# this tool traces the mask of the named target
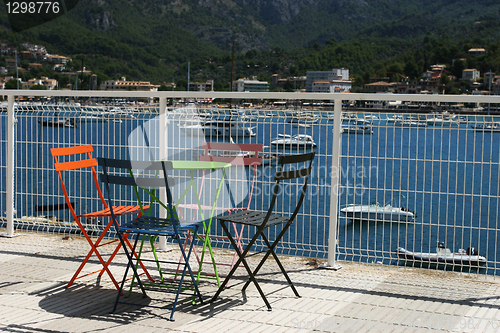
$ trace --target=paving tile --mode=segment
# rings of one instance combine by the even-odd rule
[[[224,291],[221,298],[215,302],[194,307],[186,305],[178,306],[175,322],[167,321],[168,311],[134,306],[121,305],[116,313],[108,314],[117,293],[109,278],[104,276],[98,288],[95,275],[77,280],[71,288],[63,288],[78,266],[81,259],[88,251],[88,244],[80,239],[65,243],[57,236],[45,237],[30,234],[24,239],[0,239],[0,330],[7,325],[18,332],[46,331],[50,330],[80,332],[92,330],[107,332],[163,332],[168,331],[191,332],[310,332],[401,332],[440,331],[500,332],[500,285],[467,278],[464,289],[464,277],[453,273],[425,274],[399,267],[390,267],[349,263],[340,271],[314,270],[304,264],[304,259],[288,258],[287,267],[294,271],[291,275],[302,297],[297,299],[289,288],[283,288],[282,278],[274,265],[264,266],[262,274],[262,286],[266,293],[274,311],[269,312],[253,286],[248,287],[245,303],[241,290],[242,282],[237,276],[232,281],[236,286]],[[153,292],[151,304],[164,304],[171,301],[171,295]],[[122,274],[125,261],[121,255],[111,268],[116,277]],[[213,295],[217,288],[213,281],[203,281],[203,289],[206,295]],[[99,263],[94,257],[85,270],[100,269]],[[160,255],[178,261],[177,252],[171,251]],[[112,245],[101,248],[104,256],[114,250]],[[472,320],[470,327],[462,327]]]

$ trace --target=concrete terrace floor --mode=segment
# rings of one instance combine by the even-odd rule
[[[168,321],[170,311],[156,308],[120,305],[115,313],[110,313],[117,293],[107,275],[97,286],[96,274],[77,280],[68,290],[64,287],[89,250],[88,242],[79,238],[66,238],[62,235],[29,234],[21,232],[17,238],[0,238],[0,331],[17,332],[197,332],[343,332],[500,332],[500,279],[482,276],[430,270],[342,262],[342,269],[336,271],[317,268],[317,261],[298,257],[285,257],[283,261],[302,298],[297,298],[286,285],[276,265],[270,262],[261,276],[262,286],[273,308],[269,312],[252,284],[244,296],[241,291],[245,270],[241,267],[237,272],[238,276],[231,280],[231,288],[224,291],[216,302],[191,306],[190,296],[183,296],[175,314],[175,322]],[[217,290],[215,281],[203,279],[199,287],[207,301]],[[149,293],[151,304],[160,305],[173,299],[172,293]],[[110,268],[119,280],[124,270],[124,255],[120,255]],[[99,269],[97,258],[93,256],[84,271],[89,272]],[[228,263],[232,257],[228,251],[216,251],[216,257]],[[178,259],[179,251],[172,250],[160,255]],[[101,252],[110,253],[114,247],[106,245]],[[140,298],[137,292],[132,297]]]

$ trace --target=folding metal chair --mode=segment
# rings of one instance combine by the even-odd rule
[[[300,297],[296,289],[275,252],[275,248],[291,225],[296,217],[302,205],[306,192],[308,179],[312,169],[312,162],[316,153],[313,152],[299,155],[280,156],[278,163],[278,170],[275,175],[275,184],[269,208],[266,212],[246,210],[216,218],[219,220],[224,231],[238,255],[238,260],[229,273],[211,301],[215,301],[225,287],[237,268],[242,263],[247,271],[249,279],[242,288],[244,292],[251,281],[253,282],[269,310],[273,309],[272,308],[255,277],[269,256],[272,255],[293,291],[296,296]],[[290,191],[283,191],[282,181],[290,180],[299,178],[304,180],[301,188],[301,192],[293,212],[290,216],[285,216],[277,214],[273,214],[278,195],[282,195]],[[231,233],[226,223],[238,224],[256,227],[256,232],[242,252]],[[284,225],[281,231],[276,237],[272,245],[264,233],[267,228],[280,225]],[[252,271],[247,262],[246,258],[265,251],[265,254],[255,269]],[[268,249],[264,251],[250,254],[250,250],[259,238],[262,238]],[[290,203],[297,197],[295,196],[289,198]]]
[[[55,169],[58,173],[65,198],[68,207],[74,220],[91,247],[91,249],[80,265],[67,285],[66,288],[70,287],[75,280],[92,274],[99,273],[98,282],[105,271],[109,276],[116,288],[119,289],[119,285],[110,271],[108,267],[120,249],[123,243],[118,243],[116,248],[106,262],[99,252],[97,248],[110,244],[118,242],[118,240],[114,240],[101,244],[101,242],[112,225],[112,220],[110,219],[95,241],[91,239],[87,230],[87,226],[80,219],[111,218],[111,210],[107,204],[100,188],[96,170],[97,162],[95,158],[92,158],[93,146],[91,145],[78,146],[59,148],[52,148],[51,153],[55,160]],[[82,214],[77,214],[75,210],[66,186],[64,181],[63,172],[75,171],[81,171],[89,168],[92,173],[93,181],[101,202],[103,209],[99,211]],[[97,271],[79,276],[79,275],[94,252],[104,268]],[[115,216],[123,215],[136,215],[141,213],[140,205],[114,206],[113,209]],[[153,280],[145,268],[141,262],[141,266],[149,279]],[[125,236],[125,242],[131,250],[132,245]],[[73,188],[80,185],[69,182]],[[73,177],[73,174],[68,175]],[[148,205],[143,208],[148,208]]]
[[[168,177],[167,170],[172,170],[172,163],[167,161],[157,162],[149,162],[99,158],[98,163],[103,169],[101,179],[104,183],[112,216],[113,224],[126,253],[128,262],[112,312],[116,310],[118,303],[132,304],[134,303],[120,302],[121,295],[130,267],[133,271],[132,286],[136,280],[145,298],[146,296],[145,286],[155,289],[162,288],[167,291],[175,288],[176,294],[171,311],[170,320],[174,321],[173,317],[180,294],[186,289],[183,285],[185,275],[188,271],[195,293],[202,304],[203,302],[197,283],[189,263],[189,259],[193,248],[193,243],[185,253],[181,237],[191,231],[196,238],[199,227],[202,226],[203,221],[180,221],[174,208],[170,186],[174,186],[174,180]],[[151,204],[148,210],[141,209],[143,214],[132,220],[119,224],[114,213],[112,194],[113,192],[110,185],[117,187],[128,187],[133,189],[140,205],[142,208],[143,197],[150,197]],[[179,280],[167,281],[160,264],[168,263],[177,265],[177,261],[160,260],[154,251],[154,240],[160,236],[164,236],[171,239],[178,244],[184,261],[184,267]],[[150,283],[143,283],[137,270],[137,262],[154,262],[159,270],[160,280]],[[142,244],[147,236],[150,240],[154,254],[154,259],[147,259],[143,258]],[[134,246],[131,253],[125,246],[125,236],[129,234],[135,235]],[[135,261],[133,255],[141,238],[141,248]],[[166,191],[167,204],[160,200],[160,191]],[[159,217],[161,207],[166,210],[166,217]],[[173,287],[169,282],[175,283]]]
[[[240,205],[234,202],[234,198],[230,196],[231,206],[215,206],[192,204],[181,204],[178,208],[203,209],[201,210],[211,211],[211,216],[213,216],[215,211],[231,213],[238,211],[248,210],[251,204],[257,172],[257,166],[261,165],[261,159],[258,154],[263,148],[263,144],[243,144],[212,142],[204,142],[201,146],[203,153],[199,158],[200,161],[207,161],[231,163],[232,166],[249,166],[253,169],[248,196],[246,200],[246,204]],[[241,251],[243,251],[241,244],[241,239],[244,227],[242,224],[239,230],[235,223],[233,227],[235,234],[235,239]],[[198,276],[199,280],[204,262],[204,257],[205,251],[203,251],[200,258],[196,250],[193,250],[199,265]],[[216,278],[219,285],[218,274],[217,269],[214,265],[227,265],[232,269],[237,259],[236,251],[231,264],[213,262]],[[205,173],[203,172],[201,186],[199,192],[201,196],[203,190]],[[184,247],[188,246],[188,243],[193,241],[192,235],[188,235]],[[227,237],[217,236],[210,236],[211,239],[227,239]],[[230,195],[231,193],[231,188],[227,188]],[[205,230],[207,236],[209,230]],[[228,182],[227,176],[224,180]],[[205,226],[209,229],[211,226]]]

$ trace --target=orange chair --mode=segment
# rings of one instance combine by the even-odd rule
[[[92,157],[93,145],[84,145],[80,146],[59,148],[52,148],[51,153],[55,160],[55,170],[58,172],[66,202],[73,218],[90,245],[91,249],[65,288],[70,287],[75,280],[92,274],[99,273],[98,278],[98,282],[105,272],[109,275],[116,288],[120,291],[120,287],[108,267],[118,252],[121,247],[119,240],[115,240],[101,244],[102,240],[112,225],[111,212],[104,198],[99,185],[96,169],[97,163],[96,159]],[[68,194],[67,188],[64,182],[62,172],[64,171],[84,169],[91,168],[93,178],[103,209],[99,211],[83,214],[77,214],[75,210]],[[85,227],[79,219],[103,218],[109,218],[109,221],[95,242],[90,237]],[[103,268],[97,271],[80,276],[79,275],[81,271],[93,253],[97,256],[103,267]],[[112,208],[116,216],[125,215],[141,215],[141,210],[139,205],[132,205],[130,206],[118,206]],[[98,247],[110,244],[118,241],[118,245],[107,261],[105,261],[99,252]],[[142,269],[151,281],[154,281],[142,263],[140,262]],[[131,250],[133,246],[125,236],[125,240]],[[149,206],[143,206],[143,210],[149,208]],[[64,162],[59,160],[64,158]],[[83,158],[81,154],[85,154]]]
[[[239,211],[248,210],[251,204],[256,177],[257,171],[257,166],[261,164],[261,159],[259,153],[263,148],[263,144],[242,144],[219,142],[204,142],[201,146],[204,152],[199,158],[200,161],[209,161],[230,163],[234,166],[239,165],[249,166],[253,167],[253,175],[246,205],[234,207],[217,207],[201,205],[201,210],[212,211],[223,211],[229,213]],[[243,251],[241,241],[244,225],[239,230],[235,224],[233,226],[235,234],[235,239],[239,248]],[[199,279],[203,262],[205,248],[204,248],[200,258],[196,250],[193,251],[197,259],[200,266],[198,274]],[[200,209],[200,207],[196,204],[179,205],[180,208]],[[236,251],[231,264],[219,263],[216,265],[226,265],[232,268],[237,259]],[[192,235],[188,235],[184,245],[185,249],[192,240]],[[212,260],[217,281],[219,284],[217,269],[211,253]],[[201,194],[203,189],[204,179],[204,173],[199,192]],[[211,236],[212,239],[227,239],[227,237],[215,236]],[[211,252],[211,245],[209,243],[209,251]]]

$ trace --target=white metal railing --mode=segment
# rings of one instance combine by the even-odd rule
[[[396,110],[357,113],[357,118],[376,115],[383,119],[371,123],[374,134],[342,134],[342,101],[400,101],[440,103],[480,103],[485,106],[500,102],[500,96],[356,94],[180,92],[34,91],[4,91],[8,98],[7,112],[0,114],[2,121],[2,171],[0,208],[5,221],[7,236],[14,236],[14,225],[29,225],[24,216],[34,216],[33,207],[61,203],[60,185],[54,175],[49,148],[74,144],[94,144],[97,155],[128,157],[132,152],[143,155],[144,138],[157,141],[147,143],[164,159],[168,150],[178,157],[187,147],[171,146],[172,139],[166,135],[178,119],[173,112],[167,111],[167,98],[210,98],[236,100],[334,101],[331,110],[314,109],[321,121],[313,124],[290,124],[286,117],[298,109],[251,109],[255,119],[248,119],[249,125],[257,127],[257,135],[242,141],[267,144],[279,133],[311,133],[318,144],[314,178],[309,187],[309,201],[291,232],[291,238],[283,240],[280,250],[287,253],[328,258],[328,266],[337,267],[336,259],[383,262],[387,264],[395,262],[394,251],[399,247],[434,253],[434,243],[445,240],[451,249],[474,247],[484,251],[488,258],[487,274],[498,275],[497,243],[498,239],[498,188],[490,184],[498,180],[498,133],[473,130],[469,123],[453,127],[398,127],[388,121],[387,117],[404,112]],[[98,98],[156,98],[156,105],[136,108],[137,119],[127,119],[123,122],[90,123],[76,130],[62,129],[57,131],[39,126],[39,120],[54,116],[55,107],[38,107],[36,111],[14,107],[14,98],[21,95],[28,96]],[[390,223],[373,221],[353,222],[339,211],[351,204],[369,205],[373,202],[384,204],[404,195],[408,208],[417,212],[414,223]],[[78,198],[90,211],[95,200],[85,187],[85,175],[80,175]],[[61,117],[79,117],[84,108],[59,105],[56,113]],[[261,189],[265,189],[269,172],[261,168],[258,182]],[[256,208],[265,208],[265,195],[254,200]],[[230,114],[231,110],[211,109],[211,113]],[[470,123],[483,123],[483,118],[469,117]],[[177,131],[175,141],[185,141],[185,135]],[[157,139],[144,133],[161,133]],[[40,224],[32,223],[30,229],[42,228]],[[459,179],[451,177],[452,172],[462,175]],[[213,234],[221,233],[214,225]],[[479,212],[470,208],[478,204]],[[450,154],[450,141],[454,150]]]

